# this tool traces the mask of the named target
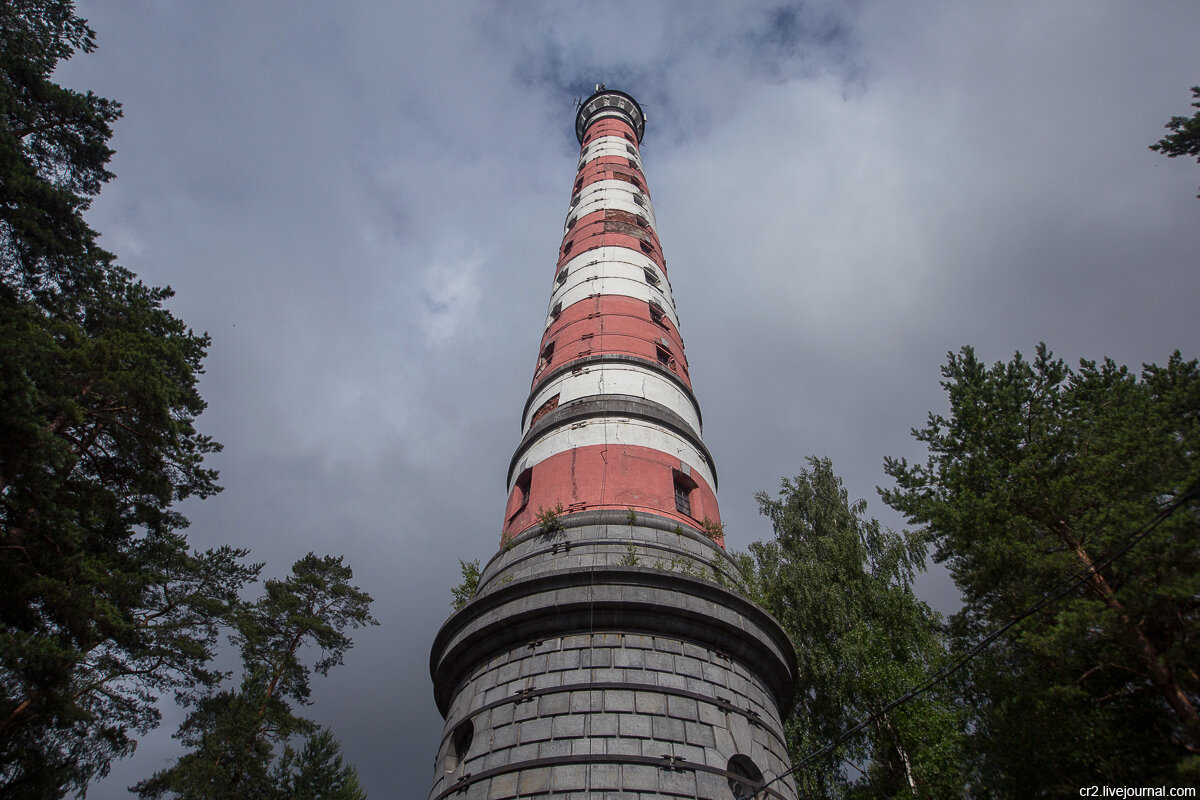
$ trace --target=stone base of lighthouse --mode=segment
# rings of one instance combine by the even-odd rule
[[[536,528],[515,538],[484,570],[476,597],[447,621],[435,641],[430,663],[438,706],[446,719],[431,798],[474,800],[534,797],[741,798],[789,768],[779,709],[789,707],[795,675],[795,655],[783,630],[760,608],[727,586],[735,568],[728,556],[701,532],[660,516],[594,509],[561,517],[562,530],[544,533]],[[758,795],[793,800],[797,792],[788,777]]]

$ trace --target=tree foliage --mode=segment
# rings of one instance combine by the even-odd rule
[[[239,589],[258,569],[243,563],[244,551],[228,548],[194,553],[182,532],[188,523],[173,507],[188,497],[205,497],[218,491],[215,472],[204,467],[204,458],[220,446],[194,429],[194,419],[205,407],[196,385],[209,339],[194,333],[162,306],[172,291],[146,287],[102,249],[81,214],[109,178],[111,125],[121,113],[116,102],[56,85],[50,78],[59,61],[94,48],[94,34],[68,0],[3,0],[0,4],[0,280],[0,556],[0,792],[7,797],[48,797],[83,788],[135,745],[132,735],[158,723],[154,697],[165,691],[211,685],[218,677],[208,667],[219,626],[235,606]]]
[[[94,49],[95,34],[66,0],[5,0],[0,6],[0,161],[0,252],[5,286],[46,299],[73,291],[97,276],[95,267],[107,265],[112,257],[96,246],[96,235],[81,215],[111,175],[106,166],[113,152],[108,146],[112,124],[120,115],[120,106],[114,101],[58,86],[50,78],[57,64],[79,51],[86,53]]]
[[[1164,126],[1173,132],[1149,147],[1171,158],[1181,156],[1194,156],[1200,164],[1200,111],[1197,111],[1192,117],[1174,116]],[[1200,110],[1200,86],[1193,86],[1191,91],[1195,100],[1191,105]]]
[[[1164,367],[1146,366],[1139,377],[1112,362],[1082,362],[1075,371],[1041,345],[1031,363],[1018,354],[1009,362],[986,367],[969,347],[950,355],[942,374],[950,405],[949,415],[932,414],[915,436],[929,447],[928,461],[920,466],[889,458],[885,467],[898,486],[883,493],[885,500],[924,528],[963,594],[964,608],[952,621],[960,642],[967,646],[1038,600],[1042,594],[1074,573],[1091,571],[1086,587],[1026,621],[970,664],[968,691],[981,783],[999,796],[1057,796],[1101,777],[1147,784],[1195,780],[1197,766],[1200,635],[1200,503],[1188,502],[1122,558],[1097,571],[1093,565],[1200,479],[1200,371],[1176,352]]]
[[[287,798],[298,777],[307,771],[331,774],[328,794],[310,795],[325,800],[356,797],[357,779],[352,768],[342,768],[335,743],[311,722],[295,713],[292,704],[308,704],[312,671],[324,676],[341,661],[352,644],[346,630],[378,624],[368,611],[373,598],[351,583],[353,572],[339,557],[308,555],[294,564],[289,578],[265,582],[265,595],[240,613],[234,639],[242,658],[241,686],[193,696],[193,709],[175,736],[191,749],[173,765],[134,787],[142,798]],[[286,751],[286,744],[294,735],[306,737],[306,747],[299,753]],[[310,665],[303,656],[309,647],[319,651],[319,657]]]
[[[451,606],[453,611],[457,611],[467,604],[476,593],[481,575],[480,570],[479,560],[466,561],[459,559],[462,581],[452,589],[452,601]]]
[[[915,684],[947,655],[938,615],[912,595],[913,574],[924,566],[925,544],[919,536],[882,529],[877,520],[865,518],[865,501],[852,502],[828,459],[809,458],[809,466],[795,478],[783,480],[779,498],[758,494],[759,510],[773,521],[775,539],[751,544],[749,557],[740,558],[748,591],[782,623],[797,650],[799,665],[796,700],[786,727],[789,747],[794,763],[835,740],[860,721],[878,713],[888,702]],[[797,781],[811,797],[948,797],[961,793],[959,711],[944,696],[924,697],[877,720],[837,748],[798,772]]]
[[[344,764],[340,746],[329,730],[322,727],[307,737],[300,751],[287,747],[275,771],[275,783],[284,798],[291,800],[365,800],[367,794],[361,787],[357,773],[353,766]]]

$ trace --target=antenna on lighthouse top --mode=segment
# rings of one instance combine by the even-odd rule
[[[597,83],[596,86],[595,91],[597,92],[604,91],[606,88],[604,83]]]

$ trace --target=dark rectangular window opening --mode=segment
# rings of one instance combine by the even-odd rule
[[[564,268],[560,270],[556,277],[556,284],[560,286],[565,282],[568,275],[568,269]]]
[[[549,341],[544,347],[540,355],[535,375],[540,373],[551,362],[554,351],[554,341]]]
[[[518,477],[514,487],[515,501],[513,504],[514,508],[513,512],[508,516],[510,520],[527,507],[531,488],[532,468],[526,468]]]
[[[564,255],[568,254],[571,250],[573,246],[573,241],[567,241],[563,247],[562,251]]]
[[[673,470],[674,492],[676,511],[692,517],[691,494],[698,485],[688,476],[677,470]]]
[[[649,254],[653,253],[653,247],[648,243],[644,241],[639,242],[640,247],[644,253]]]
[[[652,301],[649,304],[650,317],[653,323],[665,328],[667,327],[665,320],[665,314],[662,308],[656,303]]]
[[[669,350],[660,345],[656,345],[656,357],[658,362],[663,365],[670,367],[673,359]]]
[[[656,288],[660,287],[661,283],[656,274],[650,268],[643,268],[646,282],[650,285]]]

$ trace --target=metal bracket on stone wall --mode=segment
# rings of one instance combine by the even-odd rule
[[[662,754],[663,762],[662,767],[667,770],[680,771],[687,769],[686,759],[682,757],[669,754]]]

